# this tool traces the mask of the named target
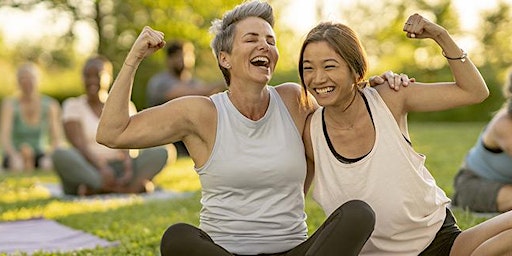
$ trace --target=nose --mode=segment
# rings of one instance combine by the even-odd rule
[[[327,80],[327,76],[325,72],[322,69],[318,69],[314,71],[313,76],[312,75],[313,81],[312,79],[313,84],[322,84],[326,82]]]
[[[264,51],[268,51],[270,46],[266,40],[260,40],[259,46],[258,49]]]

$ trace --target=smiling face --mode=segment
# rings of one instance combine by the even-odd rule
[[[302,70],[304,83],[309,92],[313,95],[319,104],[323,106],[344,106],[352,100],[353,94],[357,88],[354,84],[356,75],[350,69],[346,61],[338,54],[334,50],[326,41],[316,41],[308,44],[304,49],[302,60],[303,62],[303,68]]]
[[[90,59],[85,65],[83,71],[83,79],[86,93],[89,98],[95,98],[99,96],[99,91],[107,91],[110,85],[111,77],[110,73],[106,67],[106,64],[102,60],[98,59]]]
[[[270,80],[274,71],[275,66],[279,57],[274,32],[270,24],[261,18],[254,17],[250,17],[241,21],[236,24],[233,46],[231,53],[221,52],[220,57],[220,62],[225,68],[230,67],[231,80],[231,84],[245,84],[249,81],[260,84],[267,84]]]

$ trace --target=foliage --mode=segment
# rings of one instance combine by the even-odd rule
[[[95,29],[97,36],[91,39],[97,47],[95,51],[112,59],[117,73],[133,41],[144,25],[148,25],[165,33],[167,39],[180,38],[192,41],[196,47],[196,75],[207,82],[222,80],[214,58],[209,47],[210,36],[207,31],[213,19],[221,17],[224,11],[238,4],[241,0],[213,0],[206,3],[201,0],[125,0],[0,0],[2,8],[15,8],[27,11],[42,5],[59,16],[69,16],[71,21],[67,32],[56,38],[49,38],[16,46],[8,51],[0,51],[0,68],[8,74],[12,74],[15,67],[21,61],[27,59],[37,60],[44,68],[47,79],[43,79],[43,91],[61,100],[83,92],[80,75],[80,69],[85,57],[78,54],[72,48],[79,36],[76,27],[85,24]],[[413,120],[487,121],[490,113],[500,107],[502,102],[501,89],[507,68],[511,66],[512,52],[511,46],[512,35],[507,31],[512,25],[511,5],[501,0],[497,6],[480,14],[478,27],[472,31],[462,31],[458,19],[459,15],[450,0],[428,1],[381,0],[368,5],[367,1],[357,0],[346,4],[339,10],[328,9],[328,12],[339,12],[344,22],[356,30],[361,37],[370,59],[371,75],[379,74],[387,70],[406,73],[420,81],[428,82],[452,80],[450,69],[435,43],[427,40],[412,40],[405,37],[402,28],[407,16],[417,11],[446,27],[458,41],[472,40],[470,49],[466,49],[486,80],[491,92],[490,96],[483,104],[442,112],[410,115]],[[282,22],[281,12],[293,0],[270,0],[276,14],[276,32],[281,57],[271,84],[277,84],[286,81],[298,82],[296,63],[301,40],[304,35],[297,33]],[[135,79],[133,100],[140,110],[145,104],[145,87],[150,77],[163,67],[164,55],[160,50],[142,63]],[[7,84],[0,89],[0,97],[13,93],[15,86],[13,75],[0,78],[0,83]],[[317,0],[317,7],[314,11],[323,19],[328,15],[322,12],[322,2]],[[0,49],[8,48],[0,37]]]

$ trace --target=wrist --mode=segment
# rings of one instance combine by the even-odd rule
[[[142,59],[139,58],[130,54],[126,57],[126,58],[123,65],[127,66],[131,68],[138,68],[139,65]]]
[[[446,29],[443,29],[433,37],[434,41],[435,41],[441,46],[442,46],[447,43],[451,41],[453,41],[449,33]]]
[[[458,60],[462,62],[465,62],[467,57],[467,53],[462,49],[460,49],[460,53],[461,54],[457,55],[450,56],[445,53],[443,49],[442,54],[446,59],[451,60]]]

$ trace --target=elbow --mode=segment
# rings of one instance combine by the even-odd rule
[[[97,143],[104,145],[108,147],[111,147],[109,146],[111,143],[105,135],[104,137],[102,133],[98,131],[96,135],[96,139],[95,137]]]
[[[484,82],[482,90],[478,95],[476,98],[476,103],[480,103],[482,102],[489,97],[490,93],[488,88]]]
[[[115,136],[114,136],[103,131],[102,129],[98,128],[96,135],[96,142],[110,148],[117,148],[117,146],[115,142]]]
[[[485,83],[486,82],[482,82],[478,89],[472,89],[469,91],[470,97],[470,104],[477,104],[481,103],[486,99],[489,97],[490,93],[488,88]]]

